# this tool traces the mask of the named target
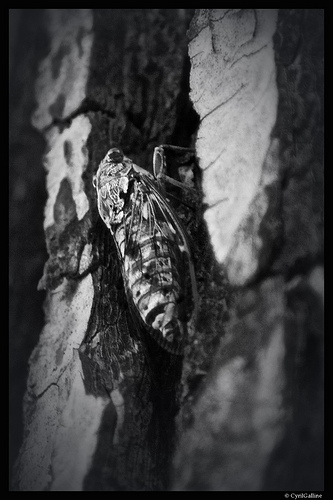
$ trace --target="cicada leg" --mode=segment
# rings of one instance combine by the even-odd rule
[[[183,161],[179,162],[178,168],[182,168],[185,162],[187,162],[190,158],[195,156],[195,151],[193,148],[189,148],[164,144],[157,147],[155,147],[153,157],[153,173],[155,178],[160,186],[165,182],[166,182],[182,189],[182,190],[193,191],[194,188],[167,175],[167,167],[166,156],[165,151],[171,151],[178,154],[183,154],[190,153]]]

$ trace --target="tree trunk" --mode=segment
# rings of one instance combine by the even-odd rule
[[[323,118],[323,12],[319,10],[232,10],[199,10],[191,23],[189,52],[191,60],[191,98],[201,119],[196,146],[203,175],[202,182],[205,200],[208,205],[205,216],[215,255],[225,270],[234,291],[229,320],[212,368],[191,411],[192,419],[183,431],[175,462],[173,489],[178,490],[323,490]]]
[[[32,116],[33,125],[41,132],[47,144],[44,162],[47,173],[48,198],[45,209],[44,228],[49,256],[39,287],[48,291],[45,309],[46,323],[30,361],[30,371],[24,405],[25,436],[16,467],[16,487],[20,490],[162,490],[167,486],[174,439],[174,419],[178,406],[177,386],[181,371],[181,358],[167,353],[149,340],[133,321],[125,299],[116,252],[111,236],[100,222],[92,180],[99,163],[112,144],[117,144],[139,165],[150,168],[153,147],[167,142],[189,146],[197,123],[188,99],[188,62],[186,32],[192,12],[181,10],[50,10],[44,12],[44,27],[48,33],[49,51],[40,64],[36,90],[37,107]]]
[[[30,359],[28,385],[24,400],[24,438],[15,467],[15,488],[21,491],[220,490],[322,490],[322,335],[323,331],[322,122],[322,10],[186,10],[182,9],[70,10],[44,10],[42,23],[50,49],[41,61],[35,86],[37,105],[31,121],[46,142],[44,159],[48,197],[43,220],[49,257],[39,287],[47,290],[45,325]],[[127,156],[149,170],[154,146],[165,143],[196,147],[199,169],[194,171],[195,183],[200,184],[194,211],[184,211],[192,239],[200,302],[197,325],[189,331],[184,356],[174,356],[160,348],[131,316],[124,293],[117,255],[111,236],[99,219],[92,178],[109,147],[119,145]],[[189,100],[189,72],[191,67],[191,97],[195,112]]]

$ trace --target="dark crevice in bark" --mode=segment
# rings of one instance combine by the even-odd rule
[[[116,118],[116,113],[109,110],[105,109],[97,102],[90,98],[86,97],[78,108],[67,116],[62,118],[54,117],[52,123],[47,126],[41,130],[44,133],[56,126],[58,127],[60,132],[69,127],[74,119],[81,115],[88,115],[88,113],[100,113],[105,116],[112,119]]]
[[[188,55],[184,56],[183,72],[180,90],[177,100],[176,114],[177,118],[174,129],[170,137],[168,137],[166,142],[173,145],[177,145],[185,147],[190,146],[194,147],[194,139],[199,126],[200,118],[198,114],[194,109],[193,105],[189,97],[190,87],[189,78],[190,80],[190,59]]]

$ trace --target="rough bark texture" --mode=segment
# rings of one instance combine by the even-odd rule
[[[44,216],[44,227],[49,257],[39,287],[48,290],[45,307],[46,323],[37,345],[30,358],[30,370],[24,404],[25,435],[16,466],[15,487],[20,490],[159,490],[167,488],[174,437],[174,416],[178,407],[178,387],[181,370],[181,358],[164,352],[133,322],[125,299],[114,245],[98,216],[92,178],[100,161],[112,144],[117,144],[138,164],[150,169],[153,148],[158,144],[169,142],[189,146],[197,123],[188,99],[188,68],[186,30],[192,13],[184,10],[50,10],[44,12],[43,24],[50,49],[39,65],[39,76],[35,85],[37,105],[31,121],[47,142],[44,158],[48,196]]]
[[[203,174],[203,192],[208,206],[205,216],[216,256],[225,269],[231,285],[235,285],[230,315],[215,363],[191,410],[192,417],[182,435],[174,466],[174,490],[323,490],[323,176],[323,13],[319,10],[237,10],[202,10],[197,12],[190,29],[191,98],[201,119],[196,146]]]
[[[21,491],[204,490],[322,490],[323,396],[322,351],[323,318],[322,95],[322,10],[203,10],[195,11],[164,9],[88,10],[44,10],[38,23],[47,41],[35,85],[37,105],[31,119],[46,145],[44,152],[47,194],[44,222],[48,258],[39,286],[46,289],[45,325],[30,359],[30,369],[24,403],[24,437],[15,468],[15,488]],[[191,65],[190,96],[200,119],[196,148],[201,172],[194,171],[199,194],[188,195],[187,201],[197,206],[195,212],[176,205],[192,236],[201,307],[196,327],[189,330],[184,357],[172,356],[160,349],[132,319],[126,302],[113,241],[99,219],[91,180],[110,145],[117,144],[138,164],[149,169],[154,145],[169,143],[193,147],[199,121],[188,99],[189,50]]]

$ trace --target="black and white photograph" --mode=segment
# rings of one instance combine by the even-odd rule
[[[324,9],[128,9],[9,9],[9,491],[164,491],[275,492],[278,499],[324,498]]]

